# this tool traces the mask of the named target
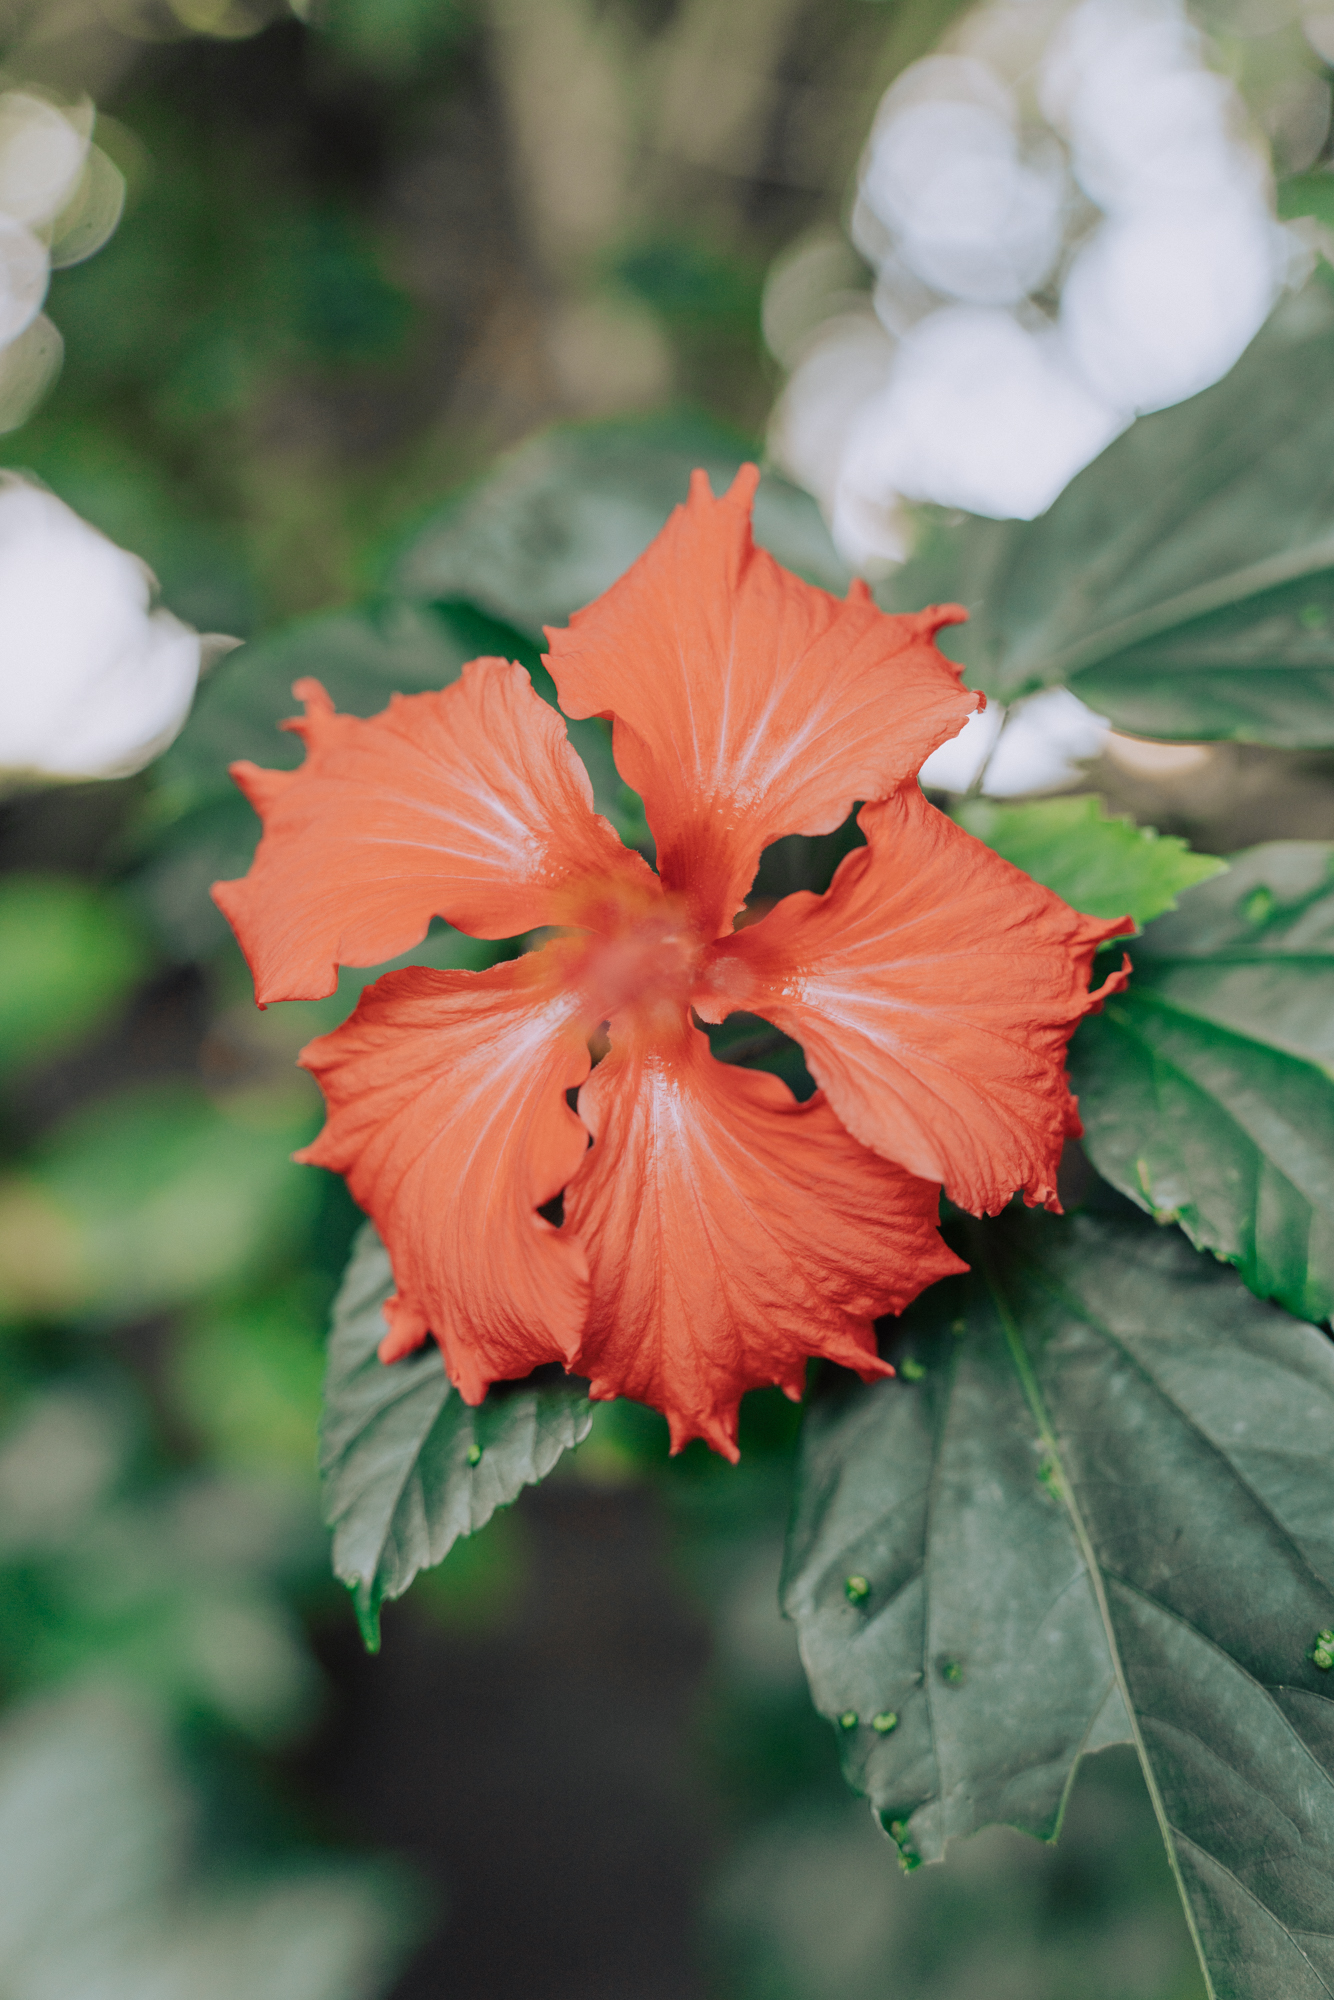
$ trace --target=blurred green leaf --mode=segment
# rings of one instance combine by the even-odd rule
[[[386,706],[392,694],[433,690],[454,681],[473,651],[445,615],[392,601],[360,609],[336,611],[294,621],[226,656],[204,682],[188,722],[158,769],[170,797],[189,804],[231,791],[226,769],[231,762],[246,757],[264,766],[290,768],[301,762],[301,740],[279,726],[302,709],[292,694],[293,683],[306,675],[320,680],[341,711],[370,716]]]
[[[1138,927],[1173,907],[1180,892],[1221,872],[1227,864],[1213,856],[1192,853],[1184,840],[1135,825],[1128,817],[1108,815],[1096,796],[1070,796],[1006,806],[979,799],[963,802],[954,815],[969,832],[1080,911],[1106,920],[1130,914]]]
[[[588,1434],[592,1412],[580,1385],[565,1382],[492,1391],[477,1409],[466,1404],[449,1382],[436,1346],[386,1367],[375,1353],[386,1329],[381,1309],[395,1285],[388,1256],[369,1223],[360,1234],[334,1309],[325,1394],[321,1457],[326,1519],[334,1531],[334,1572],[351,1588],[364,1639],[371,1650],[378,1649],[380,1604],[403,1594],[419,1569],[441,1562],[459,1536],[470,1534],[552,1469],[562,1454]]]
[[[21,1171],[0,1184],[0,1322],[74,1313],[111,1321],[140,1317],[245,1282],[291,1245],[313,1213],[319,1192],[315,1173],[291,1165],[291,1149],[309,1135],[313,1120],[306,1092],[237,1096],[223,1108],[187,1084],[144,1087],[109,1097],[79,1111],[48,1134]]]
[[[148,969],[150,953],[142,931],[119,899],[84,881],[52,875],[9,875],[0,880],[0,1076],[74,1046],[113,1015]]]
[[[418,531],[401,555],[393,581],[406,598],[438,602],[465,598],[540,642],[544,624],[561,624],[608,588],[649,544],[676,504],[685,501],[692,469],[707,470],[716,493],[724,491],[755,446],[705,417],[683,413],[551,431],[526,443],[501,460],[493,473]],[[849,573],[834,550],[813,499],[778,478],[765,477],[756,499],[755,539],[785,565],[827,589],[846,591]]]
[[[191,1788],[160,1727],[139,1701],[104,1689],[30,1705],[9,1717],[0,1733],[0,1867],[7,1888],[0,1909],[0,1942],[7,2000],[147,2000],[373,2000],[385,1991],[417,1919],[407,1883],[386,1865],[341,1864],[299,1855],[218,1854],[201,1840],[205,1802]]]
[[[1280,181],[1276,190],[1278,213],[1282,219],[1287,220],[1310,216],[1327,227],[1334,226],[1334,175],[1327,170],[1316,171],[1290,176]]]
[[[85,1375],[32,1394],[0,1440],[0,1653],[7,1683],[25,1689],[91,1679],[131,1683],[167,1710],[180,1715],[210,1714],[262,1741],[280,1739],[309,1718],[319,1677],[279,1586],[307,1580],[318,1560],[318,1522],[309,1500],[289,1484],[199,1474],[162,1478],[146,1485],[135,1474],[146,1424],[124,1381]]]
[[[1169,739],[1233,739],[1295,748],[1334,745],[1334,299],[1320,286],[1310,286],[1279,310],[1226,379],[1185,403],[1139,420],[1073,481],[1048,512],[1033,522],[931,519],[919,556],[896,574],[881,596],[895,610],[952,597],[971,607],[972,621],[946,641],[974,684],[1007,701],[1045,685],[1064,683],[1122,731]]]
[[[1276,841],[1234,858],[1227,875],[1187,891],[1178,911],[1153,923],[1132,952],[1135,973],[1129,988],[1081,1026],[1072,1048],[1071,1067],[1092,1161],[1124,1194],[1163,1219],[1179,1221],[1196,1245],[1236,1264],[1251,1289],[1317,1321],[1334,1313],[1334,845]]]
[[[809,1415],[786,1587],[818,1707],[836,1723],[850,1780],[865,1793],[908,1864],[941,1854],[945,1840],[995,1820],[1053,1834],[1072,1767],[1083,1751],[1125,1734],[1127,1710],[1213,1989],[1236,2000],[1319,2000],[1334,1950],[1334,1786],[1329,1675],[1314,1662],[1318,1634],[1334,1621],[1334,1484],[1328,1444],[1334,1419],[1334,1352],[1320,1333],[1251,1298],[1233,1275],[1197,1258],[1179,1235],[1130,1218],[1011,1215],[968,1232],[976,1276],[933,1289],[901,1325],[923,1375],[832,1394]]]
[[[297,1280],[257,1299],[202,1313],[185,1324],[173,1347],[168,1367],[175,1406],[207,1447],[211,1462],[314,1478],[324,1352],[321,1320],[310,1285]]]
[[[475,29],[475,20],[469,0],[331,0],[311,24],[331,41],[342,56],[384,78],[405,78],[421,70],[424,63],[437,67],[441,56]]]

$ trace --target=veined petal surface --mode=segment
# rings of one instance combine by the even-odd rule
[[[651,872],[593,809],[591,785],[556,713],[536,695],[523,667],[494,658],[466,665],[459,681],[436,693],[394,697],[386,711],[367,720],[337,713],[318,681],[302,680],[293,691],[306,703],[306,716],[291,725],[306,741],[306,762],[294,772],[267,771],[243,762],[231,773],[264,820],[264,835],[246,878],[216,885],[213,896],[235,930],[253,972],[258,1002],[323,997],[336,987],[338,964],[375,965],[418,944],[435,915],[478,937],[509,937],[540,925],[578,922],[587,896],[610,879],[652,888]]]
[[[549,631],[549,663],[564,710],[573,717],[611,714],[618,770],[644,798],[664,887],[688,893],[706,935],[724,932],[751,885],[762,848],[783,835],[829,833],[843,821],[856,800],[882,798],[917,771],[929,753],[956,733],[985,699],[961,687],[958,669],[934,647],[934,632],[966,615],[954,605],[897,617],[880,612],[861,583],[842,601],[786,572],[752,541],[750,511],[758,473],[748,466],[723,498],[713,497],[705,473],[694,474],[689,499],[626,574],[564,630]]]
[[[565,1227],[576,1231],[589,1255],[591,1293],[587,1332],[576,1367],[590,1376],[594,1397],[632,1396],[664,1411],[676,1450],[696,1435],[735,1460],[737,1408],[744,1390],[774,1382],[799,1399],[808,1356],[822,1354],[867,1378],[891,1372],[877,1357],[872,1319],[902,1309],[926,1284],[963,1267],[936,1231],[939,1187],[915,1179],[852,1140],[820,1096],[800,1105],[779,1079],[717,1062],[699,1030],[684,1022],[676,1042],[628,1035],[618,1048],[613,1020],[613,1047],[581,1093],[578,1107],[595,1141],[565,1196]]]
[[[801,1043],[808,1066],[844,1125],[864,1144],[926,1179],[941,1181],[951,1198],[974,1213],[997,1212],[1020,1189],[1028,1201],[1056,1208],[1056,1172],[1063,1141],[1081,1130],[1065,1073],[1065,1052],[1073,1028],[1103,993],[1125,983],[1126,971],[1113,973],[1097,996],[1087,990],[1093,956],[1100,943],[1134,928],[1129,918],[1108,922],[1085,917],[955,825],[910,784],[858,815],[870,844],[845,858],[826,896],[798,893],[715,947],[696,1009],[708,1020],[739,1010],[758,1013]]]
[[[443,1352],[447,1371],[467,1402],[478,1403],[493,1380],[521,1377],[543,1362],[571,1360],[581,1342],[587,1297],[586,1263],[571,1231],[558,1229],[535,1212],[563,1188],[582,1162],[589,1136],[563,1095],[583,1081],[590,1068],[582,1001],[565,983],[559,946],[477,973],[415,968],[387,975],[368,989],[348,1023],[305,1048],[300,1061],[321,1082],[329,1117],[321,1134],[298,1158],[345,1174],[354,1197],[371,1216],[389,1252],[399,1293],[385,1310],[390,1324],[380,1358],[392,1362],[433,1333]]]

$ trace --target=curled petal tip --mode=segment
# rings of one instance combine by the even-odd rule
[[[728,501],[745,509],[748,515],[760,482],[761,474],[758,465],[752,462],[746,462],[738,470],[726,496]],[[707,475],[696,473],[694,477],[703,477],[707,483]]]
[[[928,636],[932,636],[942,628],[967,622],[970,615],[967,608],[957,603],[946,603],[927,607],[918,615],[923,632]]]
[[[1128,954],[1123,953],[1121,966],[1109,973],[1100,986],[1089,993],[1087,1012],[1098,1012],[1107,998],[1125,988],[1132,971],[1132,962]],[[1115,936],[1135,929],[1133,919],[1127,917],[1109,934]]]

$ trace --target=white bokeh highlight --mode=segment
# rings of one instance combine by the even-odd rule
[[[771,427],[771,448],[784,469],[819,498],[840,550],[854,567],[873,573],[904,559],[911,545],[909,503],[926,502],[999,518],[1033,518],[1137,416],[1195,395],[1228,371],[1260,328],[1301,254],[1292,234],[1275,220],[1269,154],[1251,132],[1234,85],[1209,67],[1203,43],[1176,0],[1078,0],[1075,5],[989,0],[955,31],[953,49],[911,66],[883,99],[862,161],[851,235],[876,274],[874,291],[859,311],[847,304],[779,356],[793,371]],[[793,262],[779,276],[792,291]]]
[[[47,489],[13,474],[0,474],[0,780],[100,778],[129,775],[155,757],[179,732],[191,705],[202,663],[228,643],[205,639],[166,610],[153,608],[155,580],[142,562],[99,533]]]
[[[95,114],[89,100],[63,107],[29,89],[0,91],[0,434],[24,421],[58,372],[63,349],[58,332],[42,314],[51,270],[83,260],[102,246],[119,222],[126,194],[122,175],[91,139]]]

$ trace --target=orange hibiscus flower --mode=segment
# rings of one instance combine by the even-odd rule
[[[915,784],[922,761],[983,704],[933,642],[958,607],[888,617],[858,583],[843,603],[787,573],[751,542],[750,509],[758,474],[749,466],[722,499],[696,473],[689,498],[627,575],[551,640],[550,668],[567,715],[612,717],[617,768],[642,796],[659,857],[657,874],[593,810],[591,786],[560,722],[516,664],[483,658],[440,693],[398,698],[369,721],[337,714],[318,682],[299,682],[306,762],[290,773],[237,764],[232,773],[265,822],[250,874],[213,891],[247,954],[260,1004],[333,992],[339,964],[376,964],[419,943],[433,915],[483,939],[553,927],[542,947],[480,973],[415,968],[381,977],[346,1024],[302,1052],[328,1103],[325,1130],[299,1158],[341,1171],[384,1237],[397,1279],[380,1356],[390,1363],[433,1334],[465,1399],[553,1360],[590,1377],[594,1397],[632,1396],[666,1413],[674,1449],[698,1435],[733,1459],[740,1395],[765,1383],[800,1397],[807,1357],[822,1354],[867,1378],[892,1371],[876,1354],[873,1322],[960,1265],[936,1229],[940,1187],[973,1212],[996,1211],[1018,1191],[1052,1207],[1061,1142],[1079,1127],[1063,1064],[1098,945],[1129,926],[1082,917],[935,811]],[[790,895],[759,922],[733,929],[765,846],[784,835],[832,832],[860,799],[867,844],[844,859],[826,896]],[[775,1077],[717,1062],[696,1022],[758,1013],[799,1040],[820,1090],[803,1104]],[[560,1224],[540,1212],[564,1194]]]

